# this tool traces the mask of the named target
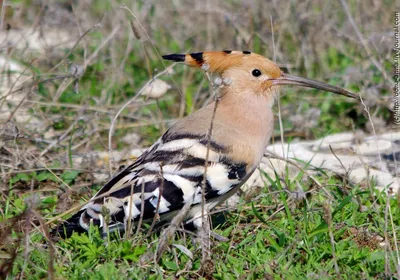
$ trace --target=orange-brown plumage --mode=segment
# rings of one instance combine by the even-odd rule
[[[255,66],[259,65],[262,70],[269,74],[271,78],[278,78],[281,74],[281,70],[270,60],[260,55],[246,51],[206,51],[208,52],[203,52],[181,55],[169,55],[163,56],[165,59],[183,62],[188,66],[201,68],[206,71],[221,74],[229,69],[239,69],[251,65]]]

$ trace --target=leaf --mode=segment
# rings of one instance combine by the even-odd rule
[[[42,200],[42,203],[45,204],[55,204],[57,200],[57,197],[55,196],[49,196],[51,197],[47,197]]]
[[[343,207],[350,203],[353,197],[353,194],[351,194],[349,195],[342,200],[338,207],[334,210],[332,214],[332,219],[341,209],[342,211]]]
[[[353,197],[353,194],[350,194],[342,200],[338,207],[332,212],[332,218],[341,210],[348,204],[350,203]],[[326,232],[328,228],[327,222],[323,221],[310,233],[310,237],[320,233]]]
[[[163,262],[166,267],[171,270],[175,271],[179,269],[179,268],[176,263],[171,261],[165,260]]]
[[[327,223],[324,221],[320,223],[320,225],[315,228],[309,235],[309,237],[311,237],[318,234],[323,233],[327,231],[328,227]]]
[[[385,258],[385,252],[383,251],[376,251],[378,252],[374,252],[368,257],[369,261],[374,262],[372,261],[384,260]]]
[[[135,246],[133,252],[132,250],[129,246],[129,248],[126,248],[127,253],[125,254],[123,254],[123,259],[133,261],[138,261],[140,256],[144,253],[146,252],[146,246]]]
[[[48,172],[42,172],[38,174],[36,178],[39,182],[43,181],[48,180],[56,181],[56,178],[52,173]]]
[[[191,251],[189,249],[182,245],[178,244],[173,244],[173,246],[177,248],[183,253],[189,257],[191,259],[193,259],[193,255]]]
[[[255,207],[253,201],[252,204],[252,208],[253,212],[258,219],[263,223],[267,225],[274,231],[278,238],[278,243],[280,244],[276,244],[282,247],[285,243],[286,242],[286,238],[284,234],[280,231],[271,225],[269,225],[265,219],[260,215]]]
[[[29,175],[25,173],[20,173],[10,179],[10,183],[12,184],[17,182],[20,181],[26,181],[26,182],[30,180],[31,179]]]
[[[75,170],[70,170],[72,171],[67,171],[63,173],[60,177],[65,181],[67,182],[65,183],[69,183],[73,180],[78,176],[80,172]]]
[[[267,225],[268,225],[267,221],[260,215],[254,205],[254,202],[251,203],[252,210],[255,216],[263,223]]]

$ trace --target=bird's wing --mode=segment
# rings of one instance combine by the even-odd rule
[[[230,161],[228,148],[208,139],[207,135],[181,134],[167,132],[131,165],[127,167],[110,180],[80,211],[79,223],[82,228],[87,229],[91,220],[102,228],[104,221],[104,209],[106,209],[111,219],[110,224],[125,223],[130,216],[133,221],[139,220],[141,216],[144,220],[153,218],[157,210],[161,217],[165,214],[181,209],[185,203],[197,204],[201,203],[206,161],[208,159],[205,184],[206,190],[206,201],[214,200],[226,194],[242,183],[249,176],[249,167],[246,163]]]

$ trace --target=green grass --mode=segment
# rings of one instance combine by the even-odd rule
[[[332,199],[327,198],[321,190],[313,189],[312,184],[302,183],[301,188],[308,193],[304,198],[298,200],[290,189],[296,187],[296,182],[287,180],[282,182],[290,188],[283,192],[280,180],[268,178],[272,184],[264,189],[252,203],[241,202],[238,210],[224,213],[223,222],[217,225],[216,232],[228,238],[228,242],[215,242],[212,248],[215,271],[211,274],[214,279],[264,279],[269,276],[278,279],[312,279],[317,278],[328,279],[336,277],[332,251],[334,247],[337,262],[342,279],[354,279],[354,275],[358,275],[365,279],[383,278],[385,269],[385,251],[381,244],[385,226],[385,217],[382,211],[387,201],[386,195],[377,191],[372,192],[358,186],[341,186],[341,180],[331,179],[325,187]],[[155,233],[149,238],[144,237],[146,230],[129,238],[122,238],[113,236],[103,239],[95,227],[90,232],[82,235],[74,234],[71,238],[54,243],[55,249],[53,262],[55,276],[70,279],[92,279],[139,278],[158,279],[173,278],[179,273],[181,279],[196,277],[200,266],[201,254],[198,245],[188,236],[184,239],[181,233],[177,235],[159,263],[138,264],[139,259],[147,252],[154,252],[159,235]],[[46,277],[49,268],[50,254],[49,244],[40,232],[34,231],[28,235],[13,232],[9,247],[21,252],[15,258],[9,278],[16,276],[22,271],[32,279],[39,279]],[[15,217],[28,210],[23,201],[28,196],[21,196],[12,190],[9,194],[9,205],[5,210],[5,217]],[[48,196],[40,202],[36,209],[46,220],[52,216],[58,200]],[[394,225],[399,225],[400,213],[397,199],[389,197],[389,203]],[[389,261],[392,271],[396,269],[393,262],[396,259],[389,255]],[[393,247],[392,229],[389,224],[389,241]],[[335,241],[333,246],[328,235],[331,229]],[[28,238],[29,250],[24,246],[24,238]],[[187,248],[193,255],[188,254],[177,245]],[[32,175],[19,175],[21,181]],[[31,216],[31,223],[38,224],[38,220]],[[395,226],[396,234],[400,234],[399,227]]]

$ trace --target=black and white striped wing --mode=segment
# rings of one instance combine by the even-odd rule
[[[207,141],[206,135],[174,135],[167,132],[134,163],[126,168],[109,181],[95,196],[88,204],[83,207],[80,213],[79,223],[82,228],[88,229],[91,220],[101,228],[104,223],[104,207],[108,211],[111,218],[109,226],[125,224],[129,216],[134,221],[139,221],[141,214],[144,220],[153,218],[157,208],[161,218],[167,214],[182,208],[185,203],[201,204],[201,192],[205,170],[207,151],[209,146],[206,185],[206,201],[214,201],[242,184],[244,180],[248,175],[246,164],[230,161],[228,156],[226,147],[219,145],[212,141]]]

